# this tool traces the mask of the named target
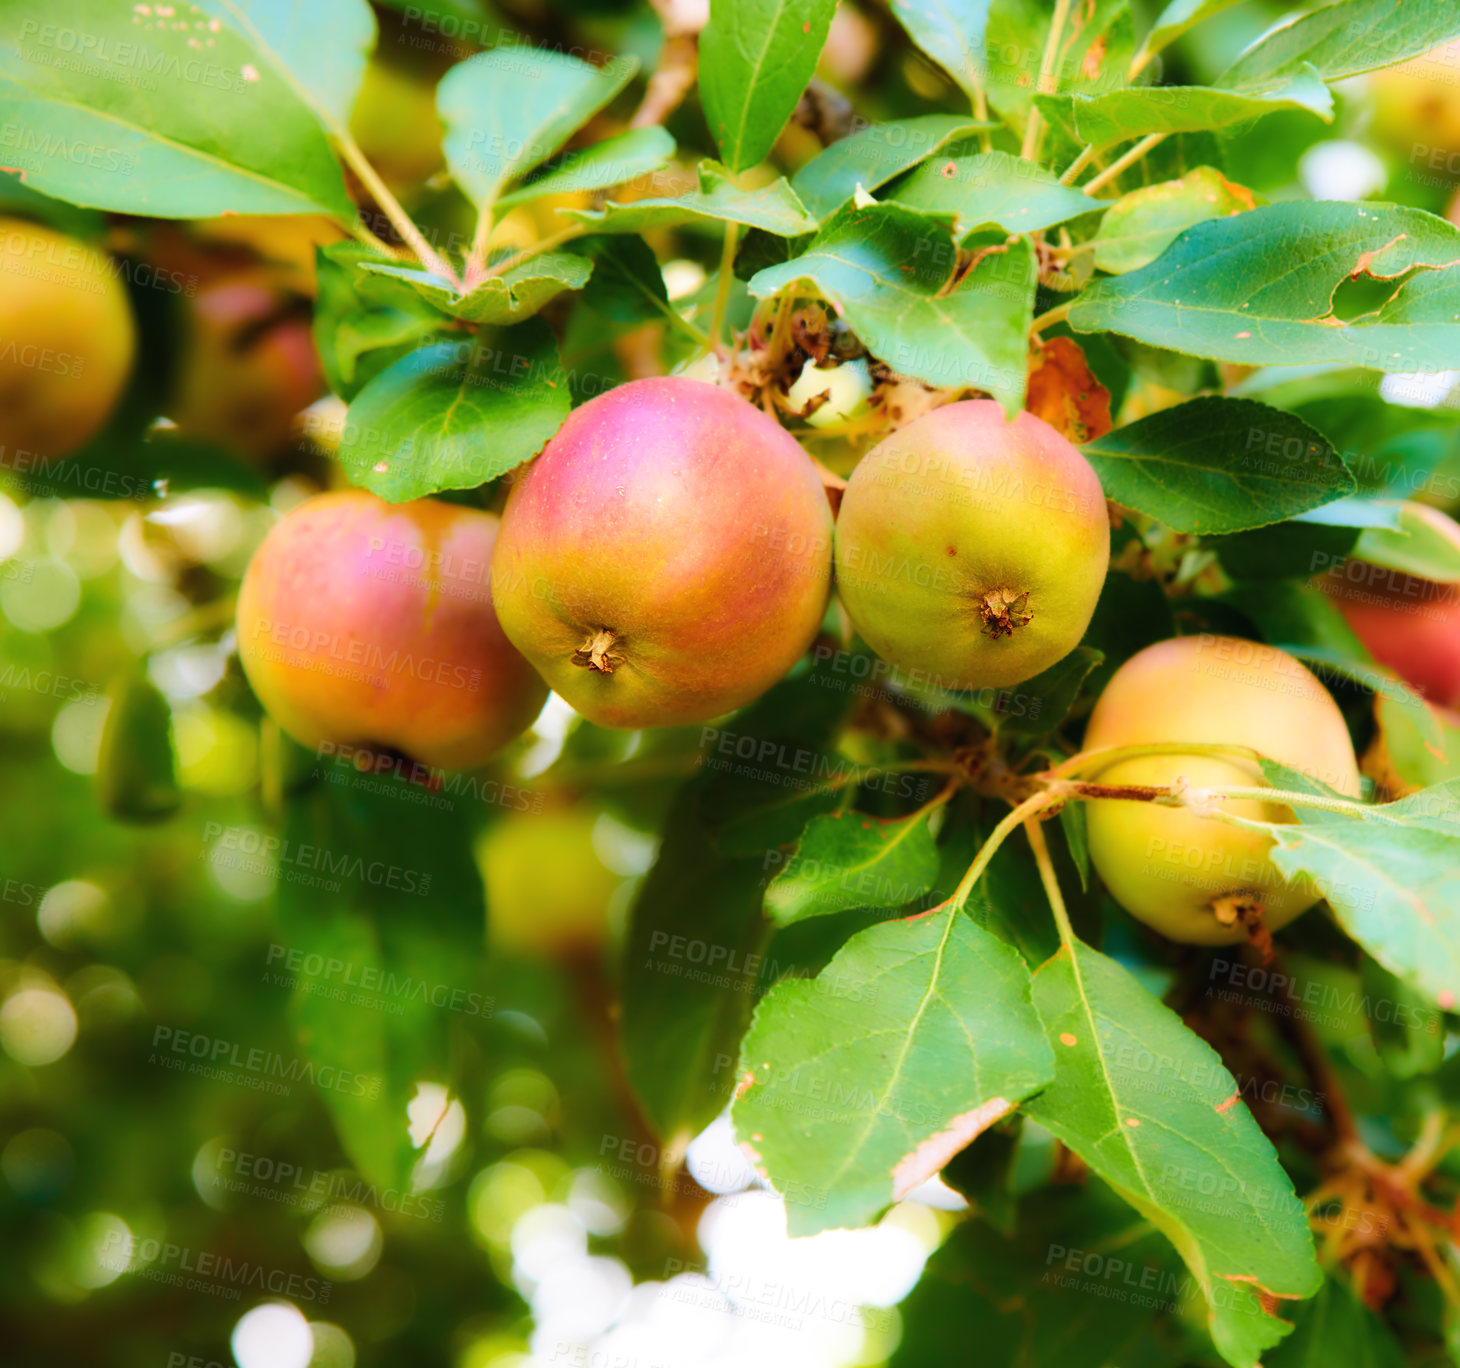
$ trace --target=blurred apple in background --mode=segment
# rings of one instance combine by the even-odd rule
[[[325,386],[311,331],[309,300],[280,286],[266,269],[261,268],[207,282],[187,302],[188,313],[178,375],[167,413],[184,435],[213,442],[250,459],[264,460],[288,445],[294,416],[320,396]]]
[[[621,878],[605,866],[595,848],[594,833],[599,813],[590,808],[573,806],[510,814],[494,823],[478,842],[478,855],[486,884],[489,938],[496,947],[529,957],[565,957],[595,952],[607,937],[609,904],[622,883]]]

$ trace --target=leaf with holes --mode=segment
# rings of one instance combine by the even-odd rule
[[[1068,321],[1077,332],[1110,331],[1186,354],[1251,365],[1335,362],[1386,371],[1437,371],[1460,368],[1460,228],[1420,210],[1384,205],[1324,201],[1281,203],[1193,226],[1151,264],[1120,277],[1099,279],[1076,298]],[[1393,284],[1383,305],[1345,320],[1334,311],[1341,285],[1362,275]]]
[[[1034,1001],[1054,1049],[1056,1077],[1047,1089],[1024,1105],[1026,1113],[1071,1149],[1171,1240],[1203,1293],[1215,1347],[1234,1368],[1251,1368],[1291,1327],[1279,1316],[1280,1299],[1312,1296],[1321,1281],[1305,1210],[1269,1141],[1258,1128],[1219,1056],[1116,962],[1077,942],[1040,966],[1034,977]]]
[[[1051,1052],[1029,997],[1029,972],[1017,952],[946,905],[922,916],[883,923],[854,935],[814,980],[782,980],[760,1002],[744,1042],[732,1116],[737,1136],[787,1204],[788,1231],[795,1237],[830,1228],[869,1225],[881,1211],[937,1172],[949,1158],[1046,1082],[1052,1070]]]

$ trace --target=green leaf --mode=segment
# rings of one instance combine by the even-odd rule
[[[989,70],[989,93],[996,110],[1021,129],[1034,95],[1036,78],[1047,43],[1053,8],[1046,0],[994,0],[990,7],[985,46]],[[1122,80],[1134,53],[1134,34],[1127,0],[1088,0],[1070,6],[1055,68],[1057,88],[1061,94],[1109,89],[1115,81]]]
[[[1051,918],[1038,912],[1045,897],[1036,865],[1029,857],[1027,842],[1021,850],[1019,837],[1001,845],[969,899],[968,909],[975,922],[1018,950],[1028,963],[1040,962],[1058,949],[1058,935]],[[991,830],[994,818],[990,817],[973,833],[963,833],[966,849],[961,868],[945,868],[945,886],[955,887]]]
[[[1086,680],[1104,662],[1103,652],[1087,646],[1076,646],[1069,654],[1034,677],[1001,693],[1007,693],[1016,699],[1029,700],[1030,706],[1000,708],[996,700],[992,722],[999,730],[1030,735],[1044,735],[1055,730],[1066,719]]]
[[[1396,508],[1398,526],[1394,528],[1367,528],[1360,537],[1353,554],[1358,559],[1438,584],[1460,584],[1460,533],[1450,536],[1427,517],[1415,511],[1415,505],[1401,501]]]
[[[1402,1368],[1409,1361],[1385,1320],[1365,1306],[1337,1275],[1330,1274],[1313,1300],[1293,1309],[1294,1330],[1289,1338],[1264,1359],[1265,1368],[1324,1368],[1340,1362],[1347,1368]]]
[[[150,15],[144,20],[128,5],[97,5],[86,0],[57,0],[47,7],[41,29],[31,7],[14,0],[0,0],[0,28],[15,37],[0,45],[0,125],[6,132],[0,159],[36,190],[82,205],[170,219],[224,215],[325,213],[353,223],[356,213],[319,119],[293,81],[231,21],[181,23]],[[96,51],[114,53],[113,60],[73,60],[46,32],[85,35]]]
[[[1220,172],[1210,167],[1199,167],[1179,179],[1148,186],[1126,194],[1108,209],[1094,237],[1094,263],[1098,269],[1116,275],[1140,268],[1155,260],[1183,231],[1197,223],[1234,214],[1256,207],[1250,192],[1226,180]]]
[[[1053,1063],[1029,997],[1029,973],[1018,953],[948,905],[917,917],[883,923],[854,935],[815,979],[781,981],[760,1002],[744,1042],[732,1118],[738,1139],[755,1154],[758,1168],[787,1201],[788,1231],[794,1236],[871,1223],[882,1210],[930,1178],[956,1153],[1050,1078]]]
[[[762,161],[771,149],[811,79],[836,9],[835,0],[711,0],[709,21],[699,38],[699,87],[705,117],[727,167],[734,172],[744,171]]]
[[[1408,1079],[1434,1071],[1444,1060],[1446,1030],[1442,1015],[1421,996],[1369,956],[1363,956],[1359,966],[1364,999],[1373,1005],[1365,1015],[1370,1035],[1387,1071],[1395,1078]]]
[[[813,289],[837,307],[870,351],[900,372],[940,386],[981,388],[997,396],[1011,414],[1022,405],[1026,379],[1026,351],[1036,275],[1034,255],[1026,239],[1015,240],[1006,251],[989,253],[948,295],[943,295],[958,256],[951,236],[940,224],[900,206],[889,204],[860,209],[850,204],[833,216],[801,256],[758,273],[750,282],[751,294],[765,299],[788,287]]]
[[[988,74],[985,53],[985,39],[991,0],[901,0],[890,7],[893,15],[918,47],[945,71],[976,104]]]
[[[1331,597],[1304,583],[1280,580],[1241,585],[1222,597],[1224,602],[1234,607],[1255,624],[1264,640],[1270,643],[1287,643],[1291,649],[1301,648],[1309,652],[1315,648],[1332,652],[1332,658],[1363,659],[1364,649]]]
[[[811,818],[836,806],[839,794],[856,778],[858,767],[835,749],[835,742],[856,700],[835,672],[835,657],[817,657],[809,673],[783,680],[726,727],[701,729],[703,783],[691,792],[700,818],[719,852],[730,857],[748,856],[766,865],[769,851],[795,843]],[[900,795],[924,800],[932,794],[919,791],[912,776],[901,776],[910,785]]]
[[[301,963],[339,966],[329,971],[295,972],[282,960],[266,971],[294,984],[289,1006],[295,1031],[346,1154],[366,1182],[406,1192],[418,1153],[409,1140],[407,1108],[420,1081],[453,1084],[452,1043],[492,1010],[492,1001],[471,970],[481,959],[485,897],[471,849],[468,803],[437,809],[411,800],[406,782],[390,775],[372,786],[378,793],[320,782],[289,802],[281,835],[278,912],[283,944]],[[337,983],[346,979],[382,987],[342,1002]]]
[[[1303,109],[1330,123],[1333,118],[1333,96],[1312,67],[1304,67],[1292,76],[1275,80],[1270,86],[1237,91],[1194,86],[1186,87],[1165,86],[1125,88],[1093,96],[1076,94],[1072,102],[1079,136],[1097,148],[1152,133],[1195,132],[1246,124],[1278,109]]]
[[[1277,1315],[1263,1311],[1258,1292],[1282,1298],[1312,1296],[1322,1281],[1304,1208],[1270,1143],[1260,1131],[1218,1055],[1117,963],[1080,943],[1041,965],[1034,978],[1034,1000],[1054,1048],[1057,1075],[1050,1087],[1025,1105],[1026,1113],[1067,1145],[1171,1240],[1203,1292],[1216,1349],[1236,1368],[1255,1368],[1263,1353],[1277,1343],[1290,1327]]]
[[[792,187],[811,214],[822,219],[850,199],[859,185],[868,192],[874,190],[949,144],[987,125],[957,115],[929,114],[870,126],[836,141],[800,169],[791,180]],[[894,13],[906,24],[907,6],[894,8]]]
[[[1356,529],[1307,524],[1302,515],[1288,521],[1229,535],[1205,538],[1204,545],[1216,552],[1225,570],[1236,581],[1264,581],[1297,579],[1311,575],[1315,566],[1339,564],[1347,555],[1359,536]]]
[[[634,129],[591,146],[565,153],[550,170],[538,175],[496,201],[497,209],[504,210],[545,196],[593,190],[621,184],[662,168],[675,153],[675,141],[664,128],[654,126]]]
[[[889,820],[851,811],[813,817],[787,863],[778,871],[766,890],[766,911],[778,926],[788,925],[804,919],[857,908],[900,907],[933,889],[939,870],[938,850],[928,825],[928,814]]]
[[[1164,1368],[1200,1361],[1193,1357],[1161,1357],[1157,1316],[1178,1309],[1189,1282],[1164,1239],[1098,1181],[1038,1188],[1020,1200],[1017,1229],[1005,1235],[977,1221],[963,1220],[929,1259],[923,1277],[899,1308],[901,1336],[888,1368],[945,1368],[972,1360],[981,1368]],[[972,1154],[999,1134],[996,1130],[974,1142]],[[973,1326],[977,1336],[977,1359],[969,1353]]]
[[[308,103],[316,109],[323,123],[335,133],[346,129],[377,35],[375,16],[365,0],[312,0],[305,6],[294,0],[198,0],[194,9],[210,13],[244,33],[267,58],[306,93]]]
[[[1181,235],[1164,254],[1139,271],[1095,282],[1074,302],[1069,322],[1078,332],[1111,331],[1187,354],[1252,365],[1339,362],[1385,371],[1437,371],[1460,367],[1460,313],[1455,306],[1460,279],[1460,229],[1424,211],[1393,206],[1331,202],[1290,202],[1261,207],[1235,216],[1197,224]],[[1345,322],[1335,315],[1334,302],[1340,286],[1360,274],[1396,282],[1389,302]]]
[[[1460,35],[1460,13],[1445,0],[1342,0],[1300,16],[1270,32],[1242,54],[1220,79],[1221,84],[1247,88],[1311,64],[1324,80],[1331,81],[1396,64],[1422,54]]]
[[[571,405],[566,377],[561,371],[551,330],[539,321],[531,320],[505,332],[478,332],[471,340],[430,345],[410,354],[371,381],[350,406],[339,458],[351,480],[392,502],[403,502],[445,489],[473,488],[501,475],[536,455],[566,417]]]
[[[1153,55],[1168,46],[1201,21],[1230,8],[1243,0],[1172,0],[1157,18],[1142,44],[1141,52]]]
[[[1427,707],[1417,713],[1407,702],[1380,694],[1375,701],[1375,716],[1384,757],[1392,777],[1409,790],[1427,788],[1446,779],[1460,776],[1460,726],[1444,716],[1436,717]],[[1431,734],[1437,725],[1439,736]]]
[[[364,271],[404,281],[441,313],[475,324],[507,325],[532,316],[560,293],[584,287],[592,273],[593,263],[580,255],[566,252],[550,252],[537,255],[499,275],[489,276],[471,290],[460,294],[451,283],[429,271],[368,261],[361,266]]]
[[[476,54],[450,68],[437,87],[437,110],[446,130],[442,146],[453,178],[478,207],[493,205],[504,185],[519,178],[557,152],[567,139],[622,90],[639,68],[636,57],[619,57],[600,68],[553,49],[515,47]]]
[[[1209,534],[1235,532],[1279,521],[1350,494],[1356,486],[1352,476],[1324,437],[1292,415],[1252,401],[1203,397],[1163,410],[1107,434],[1081,448],[1099,476],[1108,499],[1157,518],[1174,530]]]
[[[659,854],[633,902],[623,960],[621,1044],[629,1079],[647,1117],[667,1149],[687,1141],[722,1111],[731,1094],[738,1043],[745,1030],[761,965],[765,926],[760,914],[762,867],[760,859],[731,860],[718,854],[696,821],[693,785],[683,791],[665,828]]]
[[[1052,173],[1001,150],[972,155],[925,161],[893,191],[892,201],[929,214],[953,216],[958,234],[990,223],[1012,233],[1034,232],[1101,209],[1104,203],[1060,183]]]
[[[384,283],[384,278],[362,273],[361,266],[368,262],[395,265],[371,248],[349,241],[316,249],[317,294],[313,318],[314,342],[331,391],[350,401],[375,374],[414,349],[440,329],[445,321],[439,312],[407,287],[393,293],[389,304],[372,296],[372,282]]]
[[[753,191],[738,190],[722,166],[709,160],[699,165],[699,189],[675,198],[648,198],[621,205],[610,202],[601,210],[564,210],[562,215],[604,233],[640,233],[647,229],[695,223],[736,222],[786,238],[815,231],[817,226],[787,181],[781,178]]]
[[[585,305],[617,322],[635,323],[664,318],[684,326],[683,321],[670,304],[661,268],[653,251],[642,239],[626,235],[604,235],[579,239],[573,243],[573,251],[588,258],[593,263],[593,275],[583,295]]]
[[[1345,931],[1384,966],[1448,1011],[1460,1001],[1460,888],[1454,876],[1460,845],[1460,780],[1449,780],[1395,802],[1366,809],[1360,817],[1298,808],[1299,825],[1256,823],[1276,841],[1270,859],[1289,880],[1307,875],[1326,898]]]
[[[1347,652],[1332,646],[1287,642],[1277,642],[1281,649],[1303,661],[1321,678],[1334,677],[1354,683],[1408,711],[1427,744],[1438,746],[1441,740],[1440,724],[1435,713],[1420,696],[1399,680],[1392,677],[1354,652]]]
[[[140,669],[120,675],[108,692],[109,705],[101,737],[95,780],[96,793],[102,810],[119,821],[150,822],[166,818],[181,806],[182,795],[175,773],[171,711],[167,700]]]

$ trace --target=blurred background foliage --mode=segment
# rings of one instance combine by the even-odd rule
[[[789,1243],[778,1201],[756,1183],[720,1121],[692,1145],[687,1172],[656,1149],[614,1047],[625,913],[700,752],[697,731],[625,736],[601,732],[557,706],[489,772],[425,782],[299,751],[261,718],[231,650],[232,597],[248,557],[276,516],[326,484],[344,407],[326,395],[312,332],[315,247],[336,235],[317,219],[153,223],[78,211],[0,176],[0,212],[54,225],[126,261],[141,357],[113,421],[84,450],[39,470],[0,466],[0,1318],[5,1363],[423,1365],[877,1364],[937,1329],[940,1303],[931,1277],[901,1316],[896,1309],[951,1226],[952,1189],[895,1207],[877,1228]],[[365,151],[418,221],[445,245],[471,237],[470,207],[443,177],[431,89],[446,67],[480,46],[448,35],[635,56],[652,72],[663,36],[658,15],[641,0],[378,6],[381,37],[352,126]],[[1345,84],[1335,125],[1284,113],[1226,140],[1175,138],[1145,163],[1152,182],[1206,161],[1261,196],[1376,197],[1446,213],[1456,190],[1460,90],[1390,73]],[[880,120],[958,107],[957,92],[871,0],[842,0],[815,92],[775,148],[775,168],[790,174],[822,148],[818,118]],[[1454,413],[1333,377],[1292,381],[1280,402],[1369,453],[1440,443],[1439,469],[1456,467]],[[625,301],[594,289],[550,308],[570,373],[611,378],[672,365],[683,342],[654,321],[610,347]],[[1017,1247],[992,1227],[967,1227],[937,1264],[1002,1327],[1000,1269],[1033,1279],[1061,1200],[1101,1204],[1099,1192],[1048,1196]],[[1210,80],[1287,7],[1249,0],[1212,19],[1165,54],[1167,82]],[[1129,417],[1201,382],[1191,359],[1090,345],[1091,361]],[[694,296],[719,252],[719,235],[686,228],[649,234],[672,296]],[[781,934],[773,963],[817,965],[847,930],[842,918]],[[684,185],[712,146],[693,96],[670,117]],[[1201,1337],[1162,1331],[1120,1362],[1211,1362]],[[552,232],[562,197],[512,211],[508,230],[526,245]],[[1026,1134],[1014,1190],[1043,1181],[1053,1149]],[[1036,1302],[1043,1363],[1063,1362],[1058,1303]],[[615,128],[642,92],[642,80],[599,120]],[[1013,1333],[989,1344],[990,1361],[1016,1362]],[[1362,1088],[1367,1044],[1344,1061]],[[1137,0],[1139,30],[1160,6]]]

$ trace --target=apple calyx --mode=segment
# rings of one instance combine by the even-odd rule
[[[1008,589],[996,589],[981,595],[977,600],[977,609],[983,624],[984,634],[996,640],[1002,637],[1012,636],[1015,630],[1030,624],[1034,614],[1028,610],[1029,591],[1018,592]]]
[[[1236,890],[1214,898],[1211,905],[1216,920],[1224,926],[1230,927],[1240,922],[1245,925],[1261,919],[1263,904],[1258,894],[1251,890]]]
[[[611,674],[626,658],[620,653],[615,653],[612,649],[618,639],[618,634],[610,628],[599,628],[591,632],[582,645],[572,655],[572,664],[607,674]]]

